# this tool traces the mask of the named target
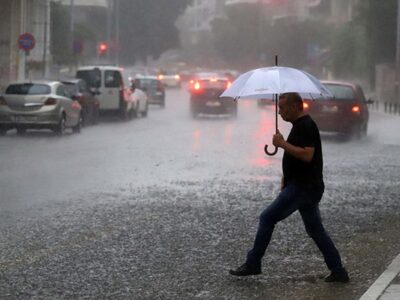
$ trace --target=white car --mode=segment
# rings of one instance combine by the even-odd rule
[[[67,127],[72,128],[73,131],[79,133],[82,126],[82,108],[78,101],[73,100],[69,98],[64,85],[58,81],[28,81],[26,82],[19,82],[11,83],[6,89],[4,94],[0,96],[0,134],[4,135],[9,129],[16,128],[19,135],[24,134],[27,129],[51,129],[59,135],[63,135]]]
[[[171,71],[171,72],[160,71],[157,77],[166,87],[175,87],[180,88],[181,86],[181,80],[180,76],[178,72]]]
[[[112,66],[87,66],[78,68],[75,76],[86,81],[90,88],[95,89],[98,94],[97,98],[99,99],[100,105],[100,113],[110,112],[114,112],[118,113],[121,119],[125,120],[130,118],[134,113],[135,105],[132,101],[133,98],[130,95],[130,82],[123,68]]]
[[[133,112],[133,116],[137,117],[140,113],[140,116],[147,117],[149,104],[147,95],[143,90],[136,88],[134,84],[132,84],[131,90],[132,92],[131,97],[134,104]]]

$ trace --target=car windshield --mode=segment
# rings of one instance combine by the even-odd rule
[[[158,85],[158,84],[157,80],[151,79],[138,79],[140,87],[157,87]]]
[[[77,71],[76,76],[78,78],[83,80],[87,82],[87,84],[91,87],[99,88],[101,85],[101,71],[98,69],[93,69],[91,70],[81,70]]]
[[[78,93],[79,92],[78,87],[78,85],[71,83],[64,83],[66,93],[69,95],[74,95]]]
[[[9,86],[6,90],[6,94],[25,95],[42,95],[49,94],[51,93],[51,89],[49,85],[43,84],[34,84],[28,83],[30,84],[13,84]]]
[[[350,86],[339,85],[335,84],[324,84],[333,95],[335,99],[340,100],[354,99],[354,95],[353,90]]]

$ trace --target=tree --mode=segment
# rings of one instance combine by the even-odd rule
[[[70,19],[68,11],[63,5],[57,2],[51,2],[51,23],[50,27],[51,33],[50,49],[53,57],[53,62],[60,65],[65,64],[71,63],[73,58],[71,55],[71,34],[69,29],[70,27]]]
[[[366,76],[364,75],[369,73],[368,63],[368,59],[370,55],[370,50],[367,46],[366,39],[366,30],[362,27],[351,23],[342,26],[338,29],[333,39],[331,47],[331,68],[336,77],[343,78],[355,78],[353,77],[361,78]]]
[[[77,55],[73,51],[73,42],[70,27],[70,12],[68,7],[58,2],[51,2],[51,14],[50,29],[51,33],[50,48],[54,63],[60,65],[66,65],[76,63],[78,59]],[[78,24],[80,23],[74,25],[74,33],[73,31],[74,40],[82,42],[82,46],[87,46],[88,42],[94,42],[96,39],[96,35],[88,25],[89,24]],[[98,29],[101,34],[101,29],[98,25]],[[92,54],[89,50],[89,55],[93,55]]]
[[[177,28],[175,26],[175,22],[178,17],[192,1],[190,0],[171,0],[167,1],[163,0],[120,0],[119,8],[120,24],[120,43],[119,48],[121,60],[126,63],[133,63],[136,59],[146,61],[148,55],[156,59],[166,50],[179,47],[179,36]]]
[[[327,46],[330,39],[330,30],[322,22],[312,21],[300,21],[290,17],[277,20],[272,24],[269,19],[264,19],[260,13],[258,4],[247,4],[237,5],[227,9],[226,18],[215,20],[212,24],[215,46],[220,56],[229,64],[237,67],[248,68],[257,65],[272,65],[274,62],[275,55],[279,55],[279,64],[289,65],[295,67],[302,67],[313,62],[309,49],[321,49]]]
[[[242,4],[226,8],[226,18],[215,19],[211,24],[214,41],[214,46],[220,57],[230,65],[234,67],[239,68],[250,65],[254,65],[258,60],[258,54],[260,46],[258,38],[259,38],[259,18],[254,16],[259,16],[257,9],[257,5],[251,4]]]
[[[397,0],[391,0],[380,1],[372,0],[364,0],[359,2],[355,9],[357,13],[354,20],[354,24],[361,26],[365,29],[366,35],[365,47],[369,50],[366,54],[368,58],[368,73],[372,84],[374,84],[375,74],[375,64],[392,62],[395,60],[396,46],[397,13]],[[358,51],[364,51],[361,47]]]

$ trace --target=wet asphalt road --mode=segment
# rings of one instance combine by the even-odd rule
[[[321,210],[325,225],[338,247],[352,279],[350,285],[326,284],[319,278],[327,273],[322,257],[305,232],[300,218],[297,213],[277,225],[263,264],[263,275],[241,279],[228,276],[228,269],[240,265],[253,240],[259,213],[277,195],[281,173],[280,167],[282,152],[271,158],[263,154],[263,144],[270,141],[274,124],[272,107],[258,108],[254,101],[240,101],[238,118],[204,118],[193,120],[189,117],[188,96],[184,90],[168,90],[166,109],[151,107],[148,118],[140,118],[126,123],[108,119],[97,126],[85,128],[80,135],[69,135],[60,139],[47,132],[31,132],[23,138],[11,132],[0,140],[0,299],[358,299],[400,251],[399,184],[400,147],[399,118],[372,111],[368,137],[361,141],[346,141],[328,136],[323,139],[326,191],[321,204]],[[291,128],[280,120],[280,129],[285,136]]]

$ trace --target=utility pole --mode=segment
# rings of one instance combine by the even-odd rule
[[[119,0],[115,0],[115,62],[118,67],[119,65],[119,60],[120,42],[120,21]]]
[[[70,0],[70,27],[71,37],[73,41],[74,24],[74,0]]]
[[[43,63],[42,70],[42,77],[45,78],[47,74],[46,75],[47,64],[46,59],[47,61],[47,52],[48,34],[48,30],[49,16],[50,4],[48,0],[45,0],[45,18],[43,26],[44,26],[43,31],[44,31],[43,35],[43,46],[42,65]]]
[[[396,103],[399,103],[399,89],[400,69],[400,0],[398,0],[397,3],[397,28],[396,47],[396,61],[395,80],[395,99]]]
[[[112,16],[113,6],[112,8],[113,3],[112,0],[107,0],[107,20],[106,39],[107,43],[110,47],[111,43],[112,45],[111,40],[112,22]],[[108,50],[110,51],[107,51],[106,56],[108,63],[110,60],[110,55],[111,49]]]

